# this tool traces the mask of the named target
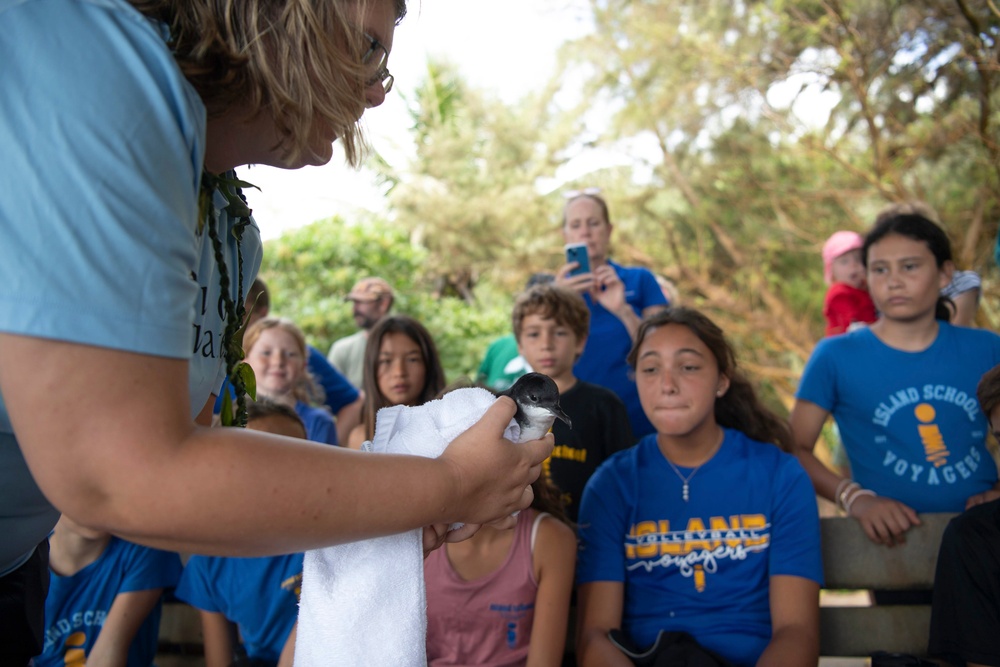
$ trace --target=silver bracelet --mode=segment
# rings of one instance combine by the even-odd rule
[[[875,497],[877,494],[873,491],[859,487],[847,500],[845,506],[845,510],[848,516],[851,516],[851,508],[858,497],[864,495]]]
[[[854,481],[850,481],[839,494],[837,500],[839,507],[847,512],[846,506],[846,502],[852,493],[862,488],[860,484]]]
[[[836,488],[833,498],[834,502],[837,507],[842,509],[841,495],[844,490],[845,486],[851,484],[852,480],[848,478],[841,479]]]

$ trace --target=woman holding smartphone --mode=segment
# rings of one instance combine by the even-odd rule
[[[627,407],[634,436],[638,438],[655,430],[641,408],[635,383],[626,360],[634,336],[642,318],[669,305],[667,299],[651,271],[641,267],[625,267],[611,261],[609,257],[610,240],[613,229],[607,204],[596,188],[568,193],[564,208],[562,229],[567,249],[567,263],[556,272],[556,284],[574,290],[583,295],[591,312],[591,323],[587,344],[574,369],[574,374],[580,379],[609,388],[619,396]],[[570,259],[573,244],[585,244],[590,268],[589,272],[577,273],[581,263]]]

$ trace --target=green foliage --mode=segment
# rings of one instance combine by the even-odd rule
[[[247,362],[242,362],[236,365],[236,372],[241,378],[247,394],[251,400],[256,400],[257,396],[256,385],[256,380],[254,372],[251,366]],[[226,386],[226,392],[230,388]]]
[[[614,218],[627,221],[616,231],[616,254],[667,272],[689,302],[709,310],[742,349],[754,371],[787,400],[792,395],[799,367],[822,331],[821,306],[824,294],[819,248],[835,229],[865,230],[885,203],[922,198],[937,208],[960,253],[960,262],[982,270],[996,226],[982,222],[1000,218],[995,78],[1000,19],[986,4],[931,0],[924,3],[820,2],[692,0],[635,3],[627,0],[591,0],[595,32],[569,46],[566,82],[585,77],[581,106],[568,112],[572,117],[597,104],[612,120],[595,143],[589,127],[576,138],[628,154],[629,141],[645,136],[655,143],[660,159],[633,160],[652,169],[648,182],[597,181],[623,194],[611,203]],[[823,104],[832,109],[825,123]]]
[[[564,72],[545,89],[509,106],[463,79],[453,64],[432,60],[409,104],[416,155],[405,165],[378,165],[388,186],[393,223],[368,219],[353,227],[333,218],[267,245],[264,275],[272,284],[276,312],[294,316],[320,350],[355,328],[342,297],[358,277],[381,274],[398,289],[397,311],[411,313],[427,325],[439,343],[450,380],[473,372],[489,341],[507,332],[511,296],[535,270],[555,270],[562,262],[559,188],[599,186],[608,199],[613,224],[612,255],[623,263],[645,265],[677,283],[682,302],[705,309],[733,339],[750,374],[759,379],[769,402],[788,406],[804,362],[822,331],[823,282],[820,249],[829,234],[838,229],[866,230],[881,206],[919,198],[935,207],[952,238],[960,266],[986,273],[1000,213],[1000,141],[996,68],[1000,20],[985,1],[871,2],[867,0],[673,0],[669,2],[590,0],[594,32],[563,48]],[[559,167],[595,149],[614,157],[567,182]],[[1000,315],[988,304],[996,283],[987,276],[983,311],[995,326]]]
[[[511,107],[469,86],[450,63],[430,61],[426,79],[417,90],[409,109],[414,125],[416,156],[404,169],[412,175],[393,190],[390,199],[399,226],[411,231],[434,259],[432,271],[440,283],[469,302],[481,283],[490,283],[512,292],[522,286],[529,273],[556,267],[562,243],[557,222],[544,198],[536,192],[535,181],[554,170],[553,153],[570,132],[549,122],[546,97],[542,95]]]
[[[325,353],[334,340],[356,331],[350,304],[342,300],[357,280],[369,276],[381,276],[392,284],[396,295],[393,312],[409,314],[422,322],[434,336],[448,379],[454,380],[462,376],[473,377],[488,343],[509,330],[511,299],[502,293],[484,289],[479,299],[471,303],[452,297],[440,297],[435,291],[433,272],[427,271],[427,250],[411,242],[398,225],[375,220],[349,225],[339,218],[331,218],[288,233],[266,244],[261,276],[267,282],[271,296],[271,312],[292,318],[305,332],[310,343]]]
[[[464,378],[474,379],[479,365],[490,343],[500,336],[509,333],[512,301],[510,296],[497,290],[485,288],[477,290],[477,299],[472,304],[458,298],[435,298],[430,294],[425,294],[413,304],[409,313],[425,324],[435,339],[449,383]]]
[[[398,294],[397,303],[404,305],[419,286],[425,255],[421,249],[411,244],[405,233],[393,226],[374,220],[349,225],[339,218],[333,217],[290,232],[266,244],[261,272],[271,294],[271,312],[290,317],[309,335],[310,342],[324,352],[334,340],[355,332],[350,305],[343,300],[355,282],[367,276],[381,276],[393,284]]]

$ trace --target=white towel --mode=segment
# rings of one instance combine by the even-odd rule
[[[426,596],[423,573],[422,531],[418,529],[405,533],[311,551],[305,553],[294,667],[318,667],[368,665],[391,665],[395,667],[422,667],[426,665]],[[442,398],[418,407],[395,406],[378,411],[372,451],[376,453],[409,454],[434,458],[440,455],[451,441],[478,421],[496,399],[488,390],[469,388],[450,392]],[[513,419],[505,432],[506,438],[516,441],[520,431]]]

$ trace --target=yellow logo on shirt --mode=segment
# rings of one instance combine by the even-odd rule
[[[296,597],[300,598],[301,594],[302,572],[288,578],[281,582],[280,587],[282,590],[295,592],[294,593]]]
[[[935,408],[926,402],[916,406],[914,413],[919,423],[917,427],[920,438],[925,450],[926,460],[938,468],[947,464],[949,453],[943,435],[937,424],[933,423],[936,416]]]
[[[86,632],[74,632],[68,636],[64,644],[66,648],[64,655],[64,663],[65,667],[84,667],[86,664],[85,646],[87,641]]]
[[[683,529],[672,531],[669,520],[643,521],[632,525],[626,538],[626,570],[631,571],[641,568],[648,572],[657,567],[665,568],[676,567],[682,576],[692,578],[696,590],[700,592],[706,588],[706,574],[716,573],[719,560],[745,560],[750,553],[765,551],[770,545],[770,526],[763,514],[742,514],[728,517],[715,516],[708,519],[708,526],[702,518],[691,518]]]

